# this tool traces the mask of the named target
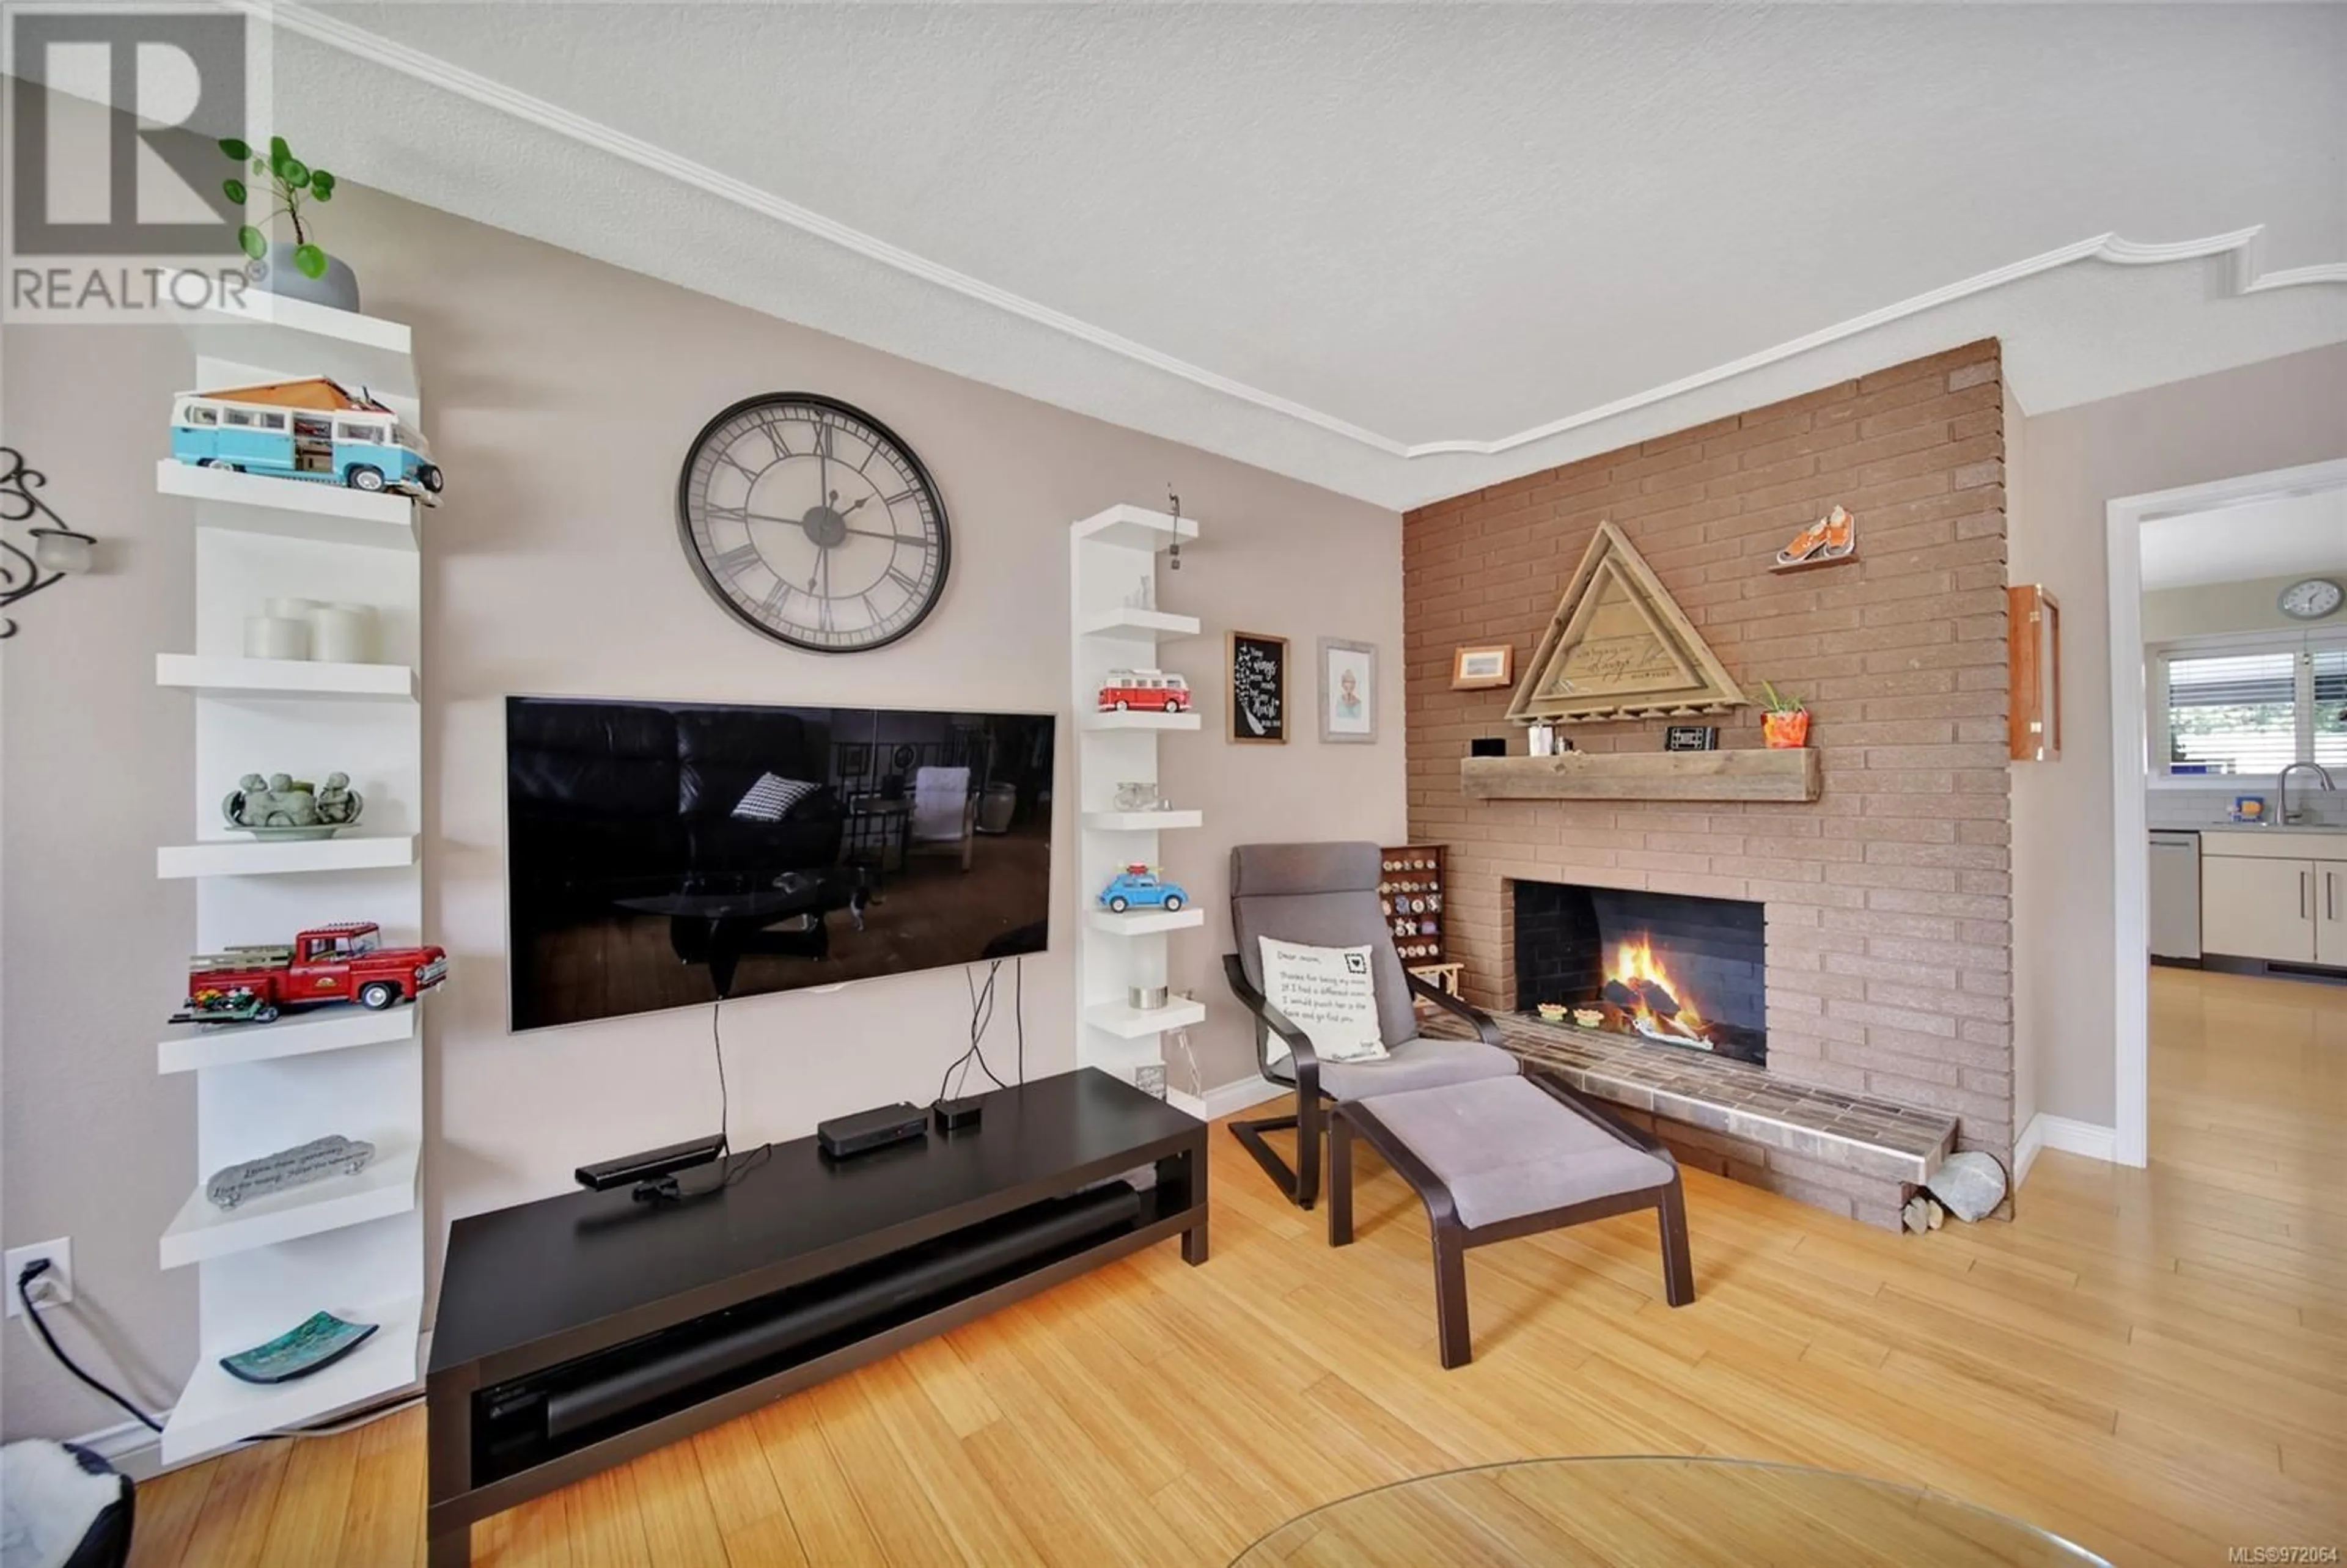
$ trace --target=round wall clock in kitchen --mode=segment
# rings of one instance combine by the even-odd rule
[[[882,647],[909,633],[930,612],[943,591],[951,557],[946,509],[928,472],[907,446],[871,415],[843,403],[813,395],[782,392],[746,399],[719,413],[695,438],[679,480],[677,520],[687,556],[710,595],[743,623],[790,646],[822,652],[854,652]]]
[[[2339,610],[2347,593],[2337,581],[2318,578],[2309,578],[2291,584],[2279,595],[2277,603],[2280,611],[2294,620],[2311,620],[2324,618]]]

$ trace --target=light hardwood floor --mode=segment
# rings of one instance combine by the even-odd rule
[[[1676,1313],[1663,1306],[1651,1215],[1624,1218],[1470,1254],[1476,1361],[1447,1375],[1436,1366],[1426,1224],[1414,1198],[1368,1155],[1351,1249],[1327,1249],[1320,1221],[1281,1204],[1228,1136],[1214,1134],[1214,1259],[1191,1270],[1169,1245],[479,1526],[475,1560],[489,1568],[655,1564],[1220,1563],[1296,1512],[1382,1481],[1480,1461],[1549,1454],[1716,1453],[1797,1460],[1929,1486],[2058,1531],[2119,1563],[2224,1563],[2229,1545],[2347,1545],[2347,1220],[2340,1211],[2347,1124],[2347,989],[2155,970],[2152,1166],[2137,1173],[2047,1153],[2023,1191],[2018,1220],[1901,1238],[1713,1177],[1687,1177],[1699,1301]],[[337,1439],[263,1444],[142,1486],[137,1564],[420,1565],[424,1423],[415,1409]]]

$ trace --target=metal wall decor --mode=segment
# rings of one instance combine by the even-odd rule
[[[28,466],[20,450],[0,446],[0,523],[33,523],[36,514],[48,521],[29,528],[30,551],[0,534],[0,610],[68,577],[89,570],[96,539],[69,527],[35,491],[46,484],[46,475]],[[0,641],[14,636],[19,628],[14,619],[0,615]]]

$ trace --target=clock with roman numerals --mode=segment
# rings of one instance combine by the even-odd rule
[[[942,594],[950,561],[949,527],[937,487],[915,454],[879,421],[848,405],[810,394],[781,393],[750,398],[723,410],[702,429],[690,451],[678,485],[678,524],[688,559],[711,596],[744,624],[793,647],[822,652],[859,652],[892,643],[917,627]]]

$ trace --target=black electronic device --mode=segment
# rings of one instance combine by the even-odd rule
[[[1506,755],[1508,743],[1505,737],[1475,737],[1471,739],[1471,756],[1481,757]]]
[[[954,1098],[940,1098],[932,1108],[936,1126],[942,1132],[951,1132],[977,1126],[980,1119],[981,1099],[978,1095]]]
[[[928,1129],[928,1114],[909,1102],[896,1103],[827,1120],[817,1124],[817,1140],[823,1153],[837,1160],[903,1142],[923,1138]]]
[[[520,1030],[1017,957],[1050,947],[1055,721],[1052,714],[511,697],[506,703],[509,1022]]]
[[[600,1191],[630,1184],[658,1184],[680,1171],[712,1162],[722,1156],[726,1143],[723,1136],[712,1135],[578,1167],[573,1173],[578,1184],[590,1190]]]

